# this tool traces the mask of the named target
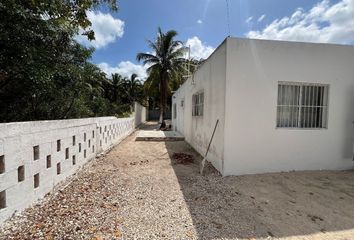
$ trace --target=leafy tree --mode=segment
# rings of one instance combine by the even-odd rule
[[[144,65],[149,65],[149,68],[147,69],[148,73],[154,72],[159,78],[160,100],[160,121],[162,122],[165,117],[166,105],[167,101],[168,83],[171,78],[178,72],[182,71],[184,59],[183,56],[186,49],[183,45],[181,41],[173,40],[177,35],[177,31],[171,30],[165,33],[162,32],[161,28],[158,28],[158,35],[155,41],[148,41],[149,47],[153,50],[154,54],[144,53],[137,53],[137,61],[143,61]]]
[[[113,11],[118,11],[117,0],[77,0],[73,1],[69,0],[50,0],[52,1],[44,0],[8,0],[0,5],[7,8],[16,7],[20,7],[24,9],[34,16],[39,16],[43,19],[48,19],[56,25],[59,25],[69,31],[73,30],[77,30],[77,28],[81,28],[85,30],[83,34],[88,36],[86,37],[91,40],[95,39],[94,35],[94,31],[90,29],[91,23],[87,17],[86,12],[103,4],[105,4]]]
[[[88,62],[94,49],[88,49],[75,42],[74,37],[78,32],[80,28],[85,29],[85,33],[89,39],[94,39],[94,32],[89,28],[91,24],[86,15],[86,11],[96,7],[100,4],[105,3],[113,10],[117,10],[117,0],[84,0],[76,1],[66,0],[40,1],[5,0],[0,2],[0,122],[47,119],[60,119],[82,117],[123,114],[124,110],[119,104],[106,97],[109,83],[103,72],[98,67]]]
[[[122,98],[124,98],[126,94],[126,88],[125,90],[126,84],[126,79],[120,75],[116,73],[114,74],[112,74],[112,82],[109,84],[111,85],[110,88],[112,90],[107,89],[107,92],[111,92],[111,101],[116,103],[120,103],[125,102]]]
[[[180,71],[174,71],[169,80],[167,86],[167,105],[171,104],[171,98],[173,91],[175,91],[186,81],[187,77],[192,75],[200,64],[203,62],[195,59],[187,60],[189,59],[182,59],[182,66],[184,66],[178,70]],[[144,83],[144,94],[148,97],[149,101],[149,108],[155,109],[158,104],[156,104],[160,101],[159,86],[160,79],[159,72],[153,69]]]
[[[1,66],[0,71],[0,90],[11,81],[11,76],[24,77],[25,72],[29,73],[33,78],[42,77],[44,70],[51,66],[54,66],[58,55],[62,53],[72,44],[73,36],[78,32],[79,28],[86,29],[84,33],[90,40],[94,39],[94,32],[90,28],[91,24],[86,15],[86,11],[102,3],[106,3],[110,6],[112,10],[117,10],[116,0],[89,0],[73,1],[65,0],[43,1],[32,1],[8,0],[0,2],[0,62]]]
[[[136,74],[132,74],[130,78],[126,82],[126,86],[128,98],[130,103],[133,104],[135,101],[142,102],[143,87],[139,79],[137,77],[139,76]]]
[[[143,86],[140,81],[137,77],[137,74],[132,74],[129,79],[122,76],[116,73],[112,75],[112,79],[107,81],[108,83],[105,88],[106,98],[110,99],[111,103],[112,102],[125,107],[123,108],[132,110],[133,104],[135,101],[139,102],[144,105],[144,97]]]
[[[160,104],[160,97],[161,95],[159,90],[160,82],[159,71],[158,73],[157,69],[152,69],[149,74],[143,85],[144,94],[148,97],[149,107],[151,109],[156,109]]]

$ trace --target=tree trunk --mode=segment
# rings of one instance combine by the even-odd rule
[[[160,95],[161,93],[160,102],[160,122],[162,123],[165,119],[166,100],[166,90],[167,92],[166,85],[166,80],[165,73],[163,72],[161,72],[160,77]]]
[[[162,123],[163,121],[163,114],[161,110],[160,111],[159,123]]]

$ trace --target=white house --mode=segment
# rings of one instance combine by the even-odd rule
[[[354,46],[246,39],[234,38],[227,38],[216,50],[182,86],[174,93],[172,101],[173,111],[172,124],[199,153],[204,155],[216,121],[220,120],[207,159],[224,175],[248,174],[296,170],[347,169],[353,168],[354,116]]]

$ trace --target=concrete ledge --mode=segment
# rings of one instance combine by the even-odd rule
[[[135,140],[138,141],[184,141],[184,135],[183,137],[180,133],[173,131],[157,131],[151,130],[153,131],[148,131],[140,130],[138,132]]]

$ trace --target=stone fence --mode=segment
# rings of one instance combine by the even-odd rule
[[[136,123],[135,118],[124,118],[120,119],[113,117],[101,117],[97,118],[46,121],[18,122],[0,124],[0,223],[7,219],[16,211],[21,211],[49,192],[53,190],[54,186],[77,171],[80,167],[91,159],[118,143],[134,131]]]

